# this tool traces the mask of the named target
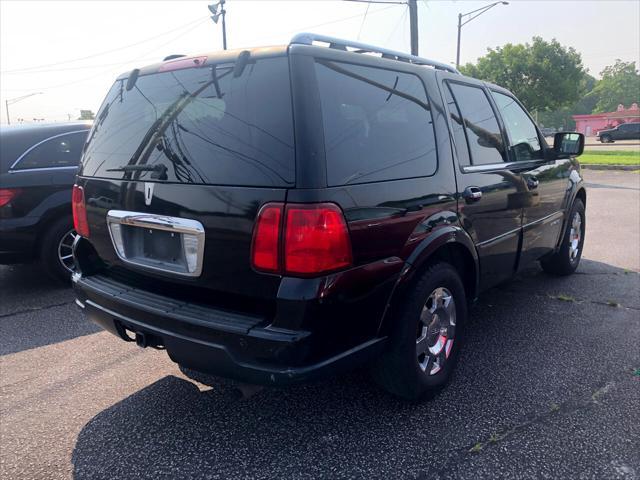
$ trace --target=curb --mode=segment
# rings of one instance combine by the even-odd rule
[[[602,170],[614,170],[631,171],[640,170],[640,164],[634,165],[619,165],[597,164],[581,164],[581,169]]]

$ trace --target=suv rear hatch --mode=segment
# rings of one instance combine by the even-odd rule
[[[144,284],[150,290],[169,289],[173,294],[213,302],[217,291],[222,299],[246,309],[245,296],[274,300],[279,283],[278,275],[257,274],[251,267],[251,248],[253,228],[259,208],[267,202],[285,202],[288,188],[295,186],[295,154],[288,57],[284,48],[260,50],[240,55],[225,53],[216,58],[198,57],[182,58],[121,76],[112,87],[98,113],[86,145],[77,183],[82,187],[90,232],[89,239],[99,257],[113,274]]]

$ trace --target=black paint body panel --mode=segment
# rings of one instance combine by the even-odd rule
[[[332,372],[320,366],[339,356],[341,365],[369,360],[379,353],[378,344],[393,330],[392,311],[423,267],[438,252],[453,245],[469,259],[469,291],[472,296],[514,275],[520,266],[556,249],[566,212],[582,184],[576,161],[538,162],[525,168],[498,164],[493,171],[467,172],[458,164],[447,121],[448,113],[441,96],[442,79],[453,75],[410,64],[327,48],[297,45],[288,47],[296,148],[296,186],[291,188],[270,188],[156,183],[151,204],[145,204],[144,182],[78,177],[78,184],[84,186],[91,236],[76,243],[76,261],[88,282],[94,271],[148,292],[183,302],[194,302],[212,309],[225,309],[238,315],[257,315],[262,319],[244,335],[223,333],[214,329],[199,333],[165,315],[143,313],[89,287],[79,274],[73,282],[92,319],[119,336],[118,325],[150,335],[178,362],[197,369],[260,383],[280,383],[284,377],[271,373],[303,368],[304,374],[296,378],[308,379],[310,371]],[[412,73],[422,80],[428,94],[437,148],[437,169],[432,176],[331,187],[327,186],[323,132],[312,68],[314,57]],[[257,212],[267,202],[315,203],[330,202],[337,204],[345,214],[351,238],[354,263],[349,269],[315,278],[296,278],[256,272],[250,266],[251,241]],[[112,209],[163,214],[197,220],[205,227],[204,269],[199,278],[182,278],[146,271],[123,263],[117,256],[106,226],[106,213]],[[482,201],[468,205],[460,194],[470,184],[483,190]],[[537,192],[521,188],[532,175],[539,181]],[[284,344],[271,343],[279,331]],[[292,342],[283,341],[289,334],[297,339]],[[193,356],[188,354],[190,344],[194,346]]]

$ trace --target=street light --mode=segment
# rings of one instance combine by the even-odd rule
[[[456,64],[456,68],[458,68],[460,63],[460,51],[461,29],[462,27],[471,21],[497,5],[507,5],[510,3],[506,1],[499,1],[486,6],[463,14],[459,12],[458,19],[458,26],[457,47]],[[473,14],[477,14],[466,20],[463,24],[462,18]]]
[[[36,93],[32,93],[19,97],[18,97],[11,99],[6,100],[5,103],[7,119],[8,126],[10,124],[9,105],[11,105],[30,97],[35,95],[42,94],[44,93],[42,92],[34,92]]]
[[[209,10],[212,14],[210,18],[217,24],[221,15],[222,18],[223,44],[223,49],[225,50],[227,49],[226,30],[226,26],[225,19],[226,11],[224,7],[225,3],[225,0],[219,0],[219,2],[207,6]],[[217,10],[220,8],[220,11]]]

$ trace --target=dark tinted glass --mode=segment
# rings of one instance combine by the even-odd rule
[[[521,161],[539,159],[543,158],[543,152],[535,125],[519,104],[511,97],[497,92],[491,91],[492,95],[502,117],[509,139],[510,150],[513,154],[514,160]]]
[[[341,185],[433,175],[437,166],[437,155],[430,109],[424,86],[417,76],[388,70],[317,60],[316,69],[320,94],[324,129],[328,184]]]
[[[487,97],[481,88],[455,83],[450,83],[451,89],[462,115],[460,121],[464,123],[470,149],[472,165],[497,163],[507,161],[500,129],[493,110]]]
[[[64,134],[52,138],[37,146],[30,151],[15,165],[14,169],[27,169],[40,168],[63,167],[77,166],[81,157],[81,153],[88,131],[86,130],[80,132]]]
[[[116,82],[98,113],[83,160],[82,175],[147,180],[164,180],[175,182],[259,186],[278,186],[293,185],[295,178],[292,114],[287,57],[278,57],[250,62],[239,77],[234,77],[232,65],[184,69],[141,76],[129,92],[125,88],[126,80]],[[160,164],[166,167],[166,176],[151,172],[112,171],[128,164],[153,167]]]
[[[445,100],[448,106],[451,120],[450,121],[459,163],[463,166],[467,166],[470,165],[470,156],[466,136],[464,132],[464,128],[461,120],[462,116],[454,100],[448,87],[444,88]]]

